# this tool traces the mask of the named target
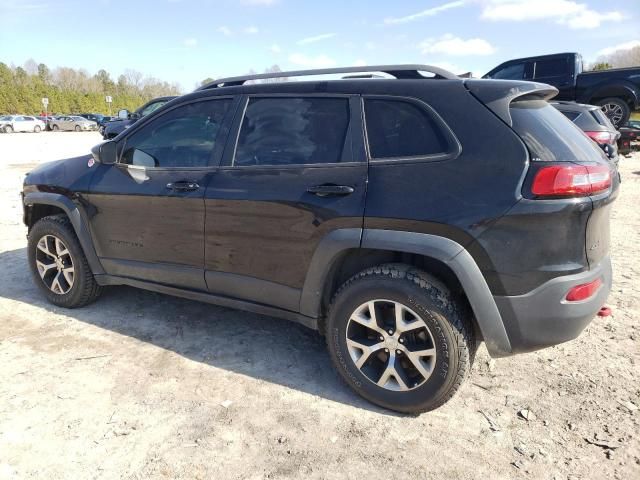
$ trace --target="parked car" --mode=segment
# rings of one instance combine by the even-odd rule
[[[600,147],[611,161],[617,166],[619,159],[617,142],[621,135],[598,106],[581,104],[573,102],[559,101],[554,101],[550,103],[578,127]]]
[[[60,116],[50,122],[51,130],[55,131],[62,130],[69,130],[78,132],[85,131],[96,130],[97,126],[96,122],[88,120],[80,116]]]
[[[38,133],[45,129],[45,124],[40,120],[32,116],[20,115],[13,115],[4,117],[0,124],[3,132],[7,133],[20,132],[31,132]]]
[[[221,79],[179,98],[134,124],[117,138],[96,146],[89,155],[41,165],[26,176],[23,189],[24,221],[28,228],[28,259],[35,283],[49,301],[61,307],[78,308],[96,300],[103,286],[123,284],[288,319],[320,331],[325,336],[332,361],[345,382],[359,394],[378,405],[404,413],[435,409],[451,398],[471,369],[478,340],[484,340],[490,356],[499,357],[539,349],[576,338],[608,299],[612,276],[609,254],[609,213],[619,187],[619,178],[600,149],[546,100],[558,93],[554,87],[533,82],[462,79],[440,68],[421,65],[394,65],[276,73]],[[396,78],[245,84],[268,78],[363,72],[384,72]]]
[[[98,130],[101,135],[103,135],[106,124],[113,120],[116,117],[108,116],[103,116],[101,120],[97,122],[98,126]]]
[[[620,154],[627,155],[636,150],[640,150],[640,121],[630,121],[619,129],[621,136],[618,142],[618,146]]]
[[[82,113],[78,115],[88,120],[96,122],[96,124],[99,124],[100,122],[104,117],[105,116],[101,114],[91,113]]]
[[[107,123],[104,128],[102,133],[105,140],[114,138],[125,130],[132,126],[136,122],[140,119],[145,117],[163,106],[168,102],[177,97],[173,96],[168,96],[166,97],[159,97],[150,101],[132,113],[125,109],[119,111],[118,118]]]
[[[584,72],[582,55],[575,53],[563,53],[510,60],[501,64],[486,74],[483,78],[521,80],[529,80],[551,84],[560,90],[556,99],[601,106],[607,116],[617,128],[628,121],[631,112],[640,108],[640,67]]]

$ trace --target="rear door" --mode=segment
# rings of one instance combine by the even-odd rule
[[[298,311],[300,294],[312,256],[320,240],[330,231],[340,228],[362,228],[365,198],[367,166],[363,149],[361,112],[358,96],[317,94],[313,95],[260,95],[245,97],[239,110],[221,167],[212,178],[205,194],[206,216],[205,266],[207,287],[211,292]]]
[[[536,61],[533,65],[533,80],[538,82],[550,84],[558,88],[559,92],[556,98],[558,100],[575,100],[575,67],[571,56],[559,56]]]

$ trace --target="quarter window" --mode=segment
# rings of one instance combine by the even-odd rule
[[[525,63],[519,63],[507,66],[495,72],[489,76],[489,78],[496,79],[523,80],[524,76],[525,68]]]
[[[233,166],[278,166],[350,162],[351,156],[348,131],[349,127],[349,102],[347,98],[314,98],[310,97],[296,98],[292,97],[276,98],[250,98],[240,129]]]
[[[219,99],[192,103],[175,108],[158,117],[127,138],[121,162],[127,164],[148,167],[204,167],[208,165],[218,134],[220,126],[231,103],[231,99]]]
[[[371,159],[381,159],[405,157],[420,157],[446,153],[450,150],[447,138],[438,122],[427,112],[416,104],[405,101],[380,99],[365,99],[365,111],[367,134]]]

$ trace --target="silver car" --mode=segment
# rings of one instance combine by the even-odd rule
[[[50,128],[54,131],[63,130],[78,131],[76,132],[95,130],[97,129],[97,123],[86,119],[80,116],[60,116],[50,122]]]
[[[38,133],[45,129],[45,124],[40,120],[32,116],[14,115],[4,116],[0,118],[0,130],[7,133],[20,132],[33,132]]]

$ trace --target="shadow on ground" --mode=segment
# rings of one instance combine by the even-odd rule
[[[376,407],[357,396],[340,379],[332,366],[323,338],[318,333],[297,324],[275,318],[230,309],[123,286],[106,288],[95,303],[79,309],[63,309],[48,303],[34,283],[27,267],[26,248],[0,253],[0,268],[9,274],[0,279],[0,297],[30,304],[49,312],[60,314],[173,351],[191,360],[280,385],[349,405],[389,415],[396,414]]]

